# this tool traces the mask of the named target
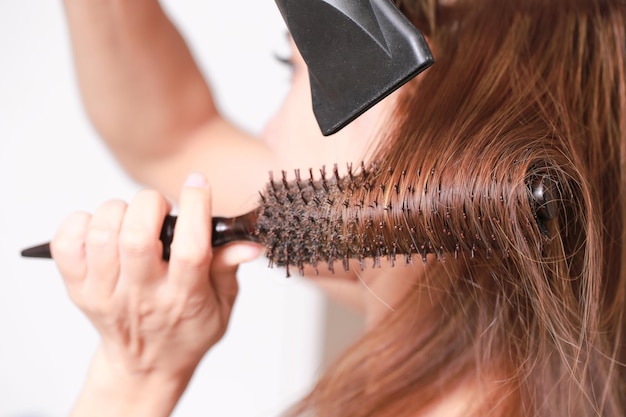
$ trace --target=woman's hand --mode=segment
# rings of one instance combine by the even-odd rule
[[[251,260],[260,254],[262,248],[251,244],[234,244],[213,253],[211,246],[211,216],[209,187],[204,177],[194,174],[189,177],[180,195],[180,206],[169,263],[162,261],[162,246],[159,237],[162,221],[171,208],[162,196],[152,191],[141,191],[129,205],[119,201],[111,201],[104,204],[92,215],[77,213],[69,217],[60,228],[52,242],[52,254],[63,277],[70,297],[89,318],[100,333],[102,340],[92,366],[88,381],[78,406],[92,409],[105,396],[107,407],[114,404],[110,397],[119,398],[120,403],[111,413],[127,412],[126,402],[134,403],[134,408],[144,401],[152,401],[152,408],[132,409],[136,414],[145,409],[154,415],[167,415],[178,399],[201,358],[224,335],[238,290],[235,274],[239,263]],[[173,397],[162,406],[156,404],[169,396]],[[144,399],[141,391],[150,387]]]

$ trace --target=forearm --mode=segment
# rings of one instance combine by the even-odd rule
[[[124,165],[145,157],[155,157],[172,152],[179,138],[184,137],[217,115],[213,103],[210,91],[187,46],[156,0],[64,0],[71,37],[77,74],[84,103],[92,123]]]
[[[102,351],[98,350],[90,367],[88,377],[70,416],[75,417],[109,417],[127,416],[140,417],[144,416],[155,417],[164,417],[170,415],[181,397],[192,375],[168,376],[161,375],[154,373],[132,373],[126,372],[114,364],[108,363]]]
[[[70,30],[77,73],[84,102],[92,123],[128,174],[138,182],[156,189],[175,199],[188,172],[202,172],[209,178],[215,191],[214,210],[220,215],[238,215],[256,205],[257,192],[264,186],[268,171],[275,166],[270,149],[223,119],[215,108],[210,90],[184,41],[156,0],[63,0]],[[247,175],[241,175],[243,166]]]

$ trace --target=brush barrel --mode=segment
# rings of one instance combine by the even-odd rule
[[[414,254],[426,261],[428,255],[433,254],[439,259],[448,257],[479,258],[486,259],[497,253],[506,255],[517,248],[536,242],[539,246],[550,237],[555,218],[560,210],[555,198],[559,194],[557,181],[548,175],[522,175],[503,184],[491,179],[484,181],[485,187],[481,188],[476,177],[467,179],[473,187],[457,187],[462,179],[454,175],[439,179],[433,171],[409,179],[402,175],[392,177],[385,171],[363,169],[358,175],[339,176],[337,172],[329,178],[322,170],[321,179],[315,179],[311,171],[310,179],[301,178],[297,171],[295,181],[288,181],[284,172],[282,181],[272,181],[263,194],[257,227],[260,241],[266,246],[270,265],[283,266],[296,266],[302,274],[305,265],[316,267],[323,262],[333,272],[335,263],[339,263],[347,270],[351,259],[357,259],[363,269],[367,260],[372,260],[375,267],[380,265],[381,259],[388,259],[393,264],[399,255],[408,264]]]

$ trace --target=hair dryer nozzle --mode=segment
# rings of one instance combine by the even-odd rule
[[[300,52],[308,66],[314,112],[323,134],[329,135],[337,132],[378,102],[431,65],[434,61],[431,52],[423,36],[396,7],[390,0],[276,0],[277,5]]]

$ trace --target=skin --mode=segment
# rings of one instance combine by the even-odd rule
[[[190,175],[180,195],[180,212],[169,263],[162,262],[158,237],[161,220],[169,208],[165,198],[154,191],[141,191],[130,204],[114,200],[104,203],[94,214],[74,213],[62,224],[52,242],[52,253],[73,302],[86,314],[101,335],[101,342],[92,362],[86,384],[72,415],[93,415],[95,409],[102,415],[169,415],[205,352],[221,338],[225,331],[238,290],[235,275],[238,263],[257,257],[261,248],[251,245],[235,245],[212,253],[210,245],[210,193],[208,184],[202,175]]]
[[[388,121],[398,93],[393,94],[333,137],[324,139],[313,116],[306,65],[292,44],[293,75],[291,89],[280,109],[264,131],[262,141],[249,137],[220,116],[207,87],[180,36],[154,0],[140,0],[136,2],[65,0],[79,80],[85,105],[93,123],[129,174],[154,189],[140,192],[131,202],[107,201],[92,214],[78,212],[67,217],[51,243],[52,254],[73,302],[86,314],[100,334],[101,341],[90,366],[88,376],[72,416],[168,416],[185,389],[200,359],[224,335],[238,291],[236,275],[238,265],[261,255],[262,247],[247,243],[236,243],[214,251],[210,247],[210,218],[214,215],[235,215],[249,210],[269,171],[338,165],[342,171],[350,161],[358,165],[373,143],[376,131]],[[361,270],[355,265],[349,273],[315,277],[315,281],[334,297],[365,314],[370,325],[384,317],[424,273],[424,265],[392,268],[384,264],[381,268]],[[175,200],[180,208],[169,264],[162,261],[158,236],[163,217],[170,209],[167,196]],[[218,181],[222,178],[238,179],[228,155],[232,155],[252,173],[239,183]],[[125,116],[129,108],[143,109],[132,121]]]

